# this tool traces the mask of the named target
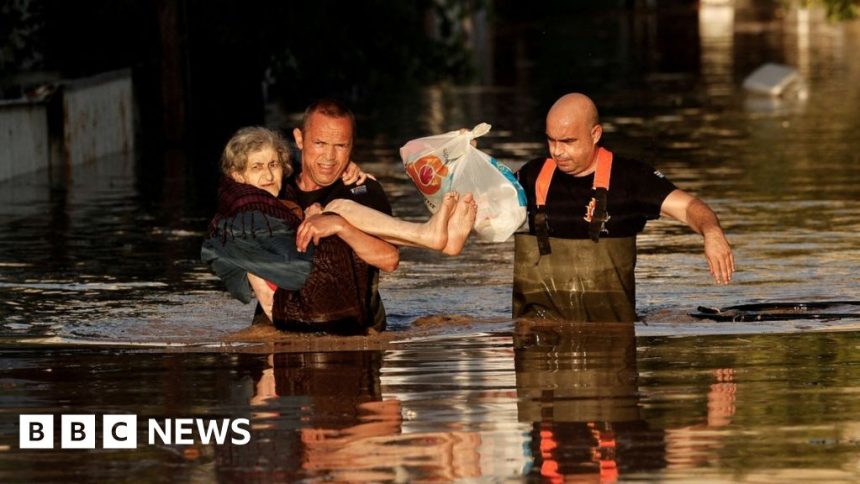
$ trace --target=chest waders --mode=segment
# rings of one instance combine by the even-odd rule
[[[513,291],[513,317],[531,317],[569,321],[616,322],[632,322],[636,320],[635,307],[635,283],[636,243],[635,236],[618,238],[599,238],[609,217],[606,208],[612,161],[612,153],[600,147],[593,187],[594,196],[586,209],[585,220],[589,222],[590,240],[565,239],[548,237],[548,222],[546,214],[546,200],[551,180],[557,166],[551,158],[546,159],[535,184],[536,203],[537,209],[534,220],[535,235],[516,234]]]

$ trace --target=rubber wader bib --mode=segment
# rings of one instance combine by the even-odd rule
[[[513,317],[531,317],[569,321],[613,322],[632,322],[636,320],[635,307],[635,287],[634,272],[636,260],[636,237],[614,238],[602,238],[596,243],[589,239],[583,240],[565,239],[549,237],[552,253],[541,256],[536,235],[515,234],[515,260],[513,290]]]

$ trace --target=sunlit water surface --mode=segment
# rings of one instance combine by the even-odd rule
[[[420,481],[433,479],[556,480],[571,476],[603,481],[658,481],[855,482],[860,480],[860,341],[856,318],[738,323],[703,322],[688,315],[700,306],[718,307],[751,302],[855,300],[860,294],[860,68],[853,53],[860,44],[857,24],[823,28],[805,61],[809,98],[773,101],[745,96],[724,63],[743,48],[702,34],[703,72],[687,76],[651,76],[622,91],[599,93],[607,147],[647,159],[680,186],[704,198],[718,213],[735,250],[738,272],[730,286],[715,286],[709,278],[699,237],[673,221],[653,221],[639,239],[637,302],[642,321],[632,325],[543,327],[509,320],[513,244],[470,243],[456,259],[406,248],[398,272],[384,275],[380,289],[389,314],[390,334],[383,339],[330,343],[324,338],[302,339],[304,345],[223,344],[224,339],[248,326],[253,309],[230,299],[197,257],[211,209],[213,190],[199,186],[193,170],[171,169],[171,160],[106,159],[64,174],[24,176],[0,186],[0,480],[66,479],[183,481],[252,480]],[[399,216],[420,221],[428,215],[397,160],[396,149],[410,138],[488,121],[495,126],[480,147],[513,167],[544,152],[540,124],[547,105],[519,88],[433,88],[409,104],[387,108],[398,116],[363,119],[355,157],[383,183]],[[251,418],[253,439],[247,446],[141,444],[137,451],[25,451],[18,448],[18,417],[22,413],[135,413],[145,442],[148,417]]]

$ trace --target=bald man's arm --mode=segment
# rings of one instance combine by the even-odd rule
[[[718,284],[728,284],[735,269],[734,259],[730,245],[721,227],[717,216],[706,203],[680,189],[676,189],[668,195],[661,206],[661,214],[670,216],[684,223],[697,233],[702,235],[704,240],[704,251],[711,273]]]

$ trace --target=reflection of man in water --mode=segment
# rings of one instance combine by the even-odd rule
[[[380,379],[383,353],[379,351],[287,353],[269,355],[262,367],[260,357],[254,356],[253,392],[249,397],[252,414],[252,439],[248,446],[223,446],[231,454],[222,456],[218,466],[221,476],[230,480],[285,481],[321,478],[338,482],[373,482],[397,480],[450,480],[480,476],[480,438],[477,433],[435,428],[431,431],[403,434],[401,402],[395,398],[383,398]]]
[[[651,429],[641,416],[638,398],[635,336],[632,324],[605,325],[595,328],[580,324],[548,326],[530,326],[520,323],[514,336],[516,379],[519,421],[532,422],[531,449],[533,464],[526,474],[555,482],[571,477],[596,476],[603,482],[611,482],[627,473],[660,469],[666,466],[663,431]]]
[[[573,93],[561,97],[549,110],[545,121],[550,158],[531,160],[518,171],[518,178],[528,196],[529,234],[517,234],[513,296],[513,315],[555,318],[571,321],[636,321],[634,274],[636,256],[636,236],[644,227],[647,220],[666,214],[684,223],[704,237],[704,253],[715,282],[727,285],[734,270],[733,254],[716,215],[704,202],[677,188],[646,163],[615,156],[599,145],[602,129],[594,103],[585,95]]]
[[[392,464],[379,449],[376,440],[401,434],[401,405],[397,399],[383,400],[380,385],[382,351],[343,351],[339,352],[279,353],[268,356],[266,364],[254,372],[254,390],[249,402],[253,411],[251,444],[243,447],[230,446],[230,463],[223,459],[219,468],[223,477],[233,480],[281,481],[289,482],[326,475],[342,482],[368,480],[364,474],[388,466]],[[254,357],[258,365],[260,357]]]

